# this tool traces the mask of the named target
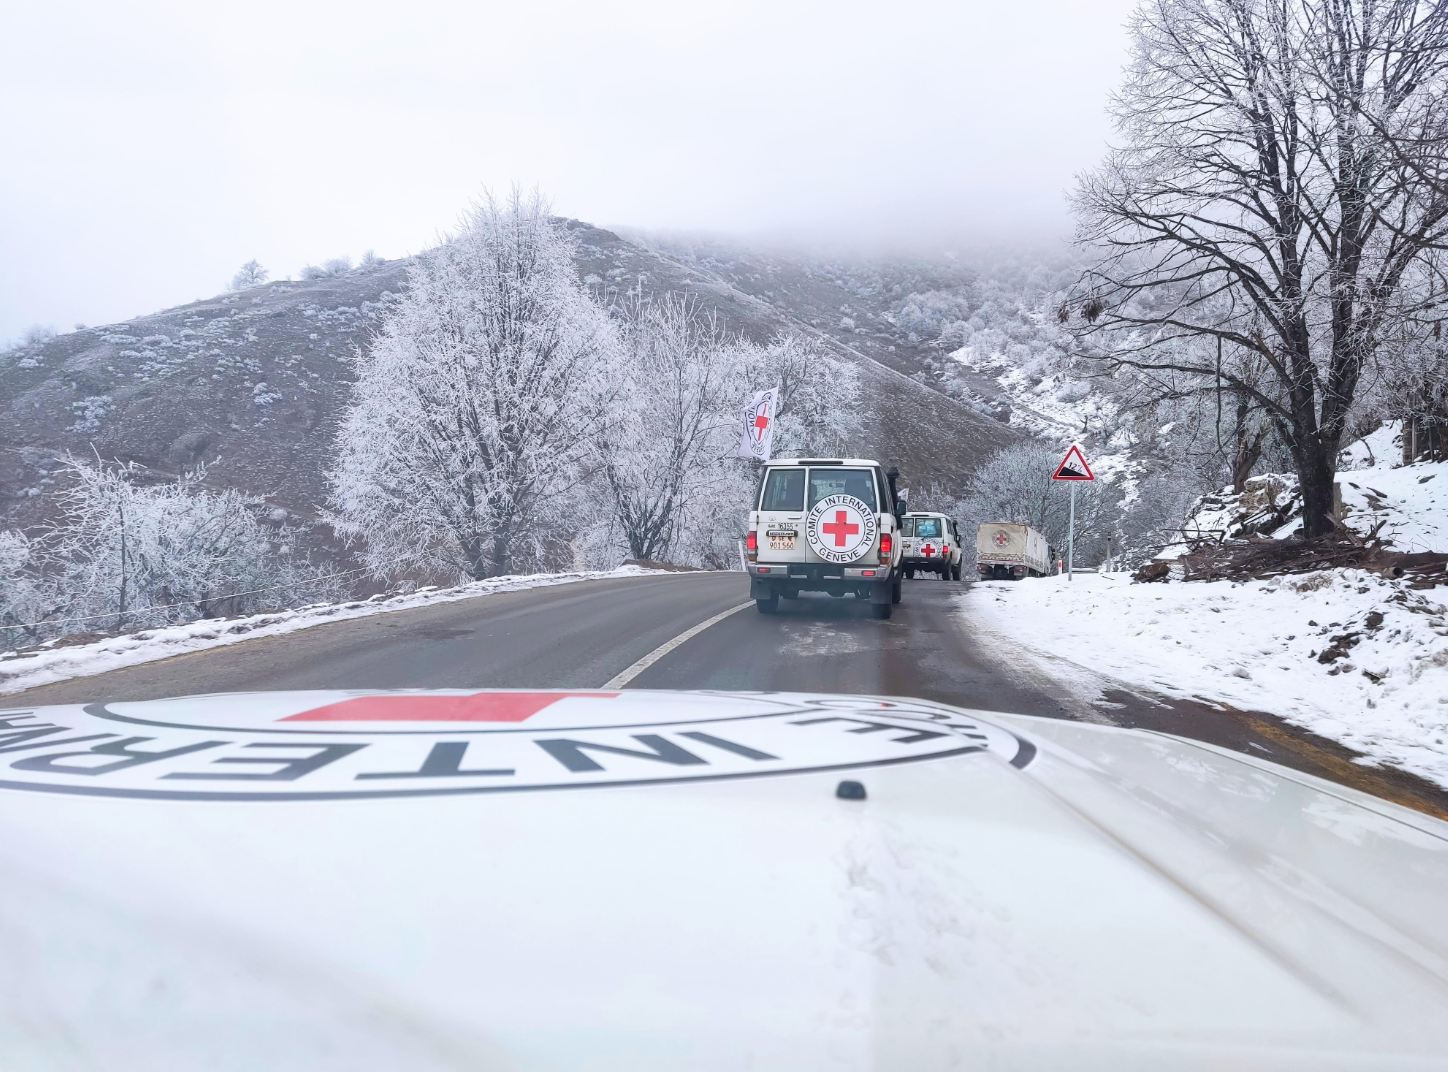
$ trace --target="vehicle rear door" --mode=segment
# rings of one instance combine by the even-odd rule
[[[943,519],[937,516],[924,516],[916,519],[915,529],[916,539],[916,557],[929,565],[939,565],[945,550],[945,529]]]
[[[761,483],[756,528],[759,563],[790,563],[806,561],[806,542],[804,534],[806,479],[807,470],[802,467],[770,467]]]

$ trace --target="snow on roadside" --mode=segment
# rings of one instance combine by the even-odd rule
[[[1448,788],[1448,593],[1441,589],[1415,590],[1360,569],[1300,574],[1266,581],[1132,584],[1124,573],[976,583],[960,598],[959,613],[1034,652],[1038,660],[1062,659],[1162,694],[1267,712],[1359,751],[1381,764],[1399,767]]]
[[[445,589],[427,588],[403,595],[377,595],[368,600],[336,604],[323,604],[232,619],[218,618],[150,629],[80,645],[0,655],[0,696],[63,680],[93,675],[177,655],[295,631],[327,623],[457,601],[480,596],[581,581],[665,574],[669,572],[630,565],[607,571],[502,576]]]
[[[1409,465],[1402,465],[1401,422],[1391,422],[1342,451],[1337,479],[1342,493],[1345,525],[1364,537],[1375,530],[1386,545],[1397,551],[1412,552],[1448,550],[1448,462],[1419,461]],[[1280,539],[1290,536],[1301,527],[1296,475],[1268,473],[1249,478],[1241,494],[1229,487],[1199,499],[1184,527],[1205,532],[1223,532],[1235,538],[1249,530]],[[1187,549],[1179,544],[1166,549],[1159,558],[1175,558]],[[1285,522],[1276,526],[1275,518],[1286,516]]]

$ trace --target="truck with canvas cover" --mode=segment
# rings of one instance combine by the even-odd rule
[[[1050,570],[1051,551],[1045,536],[1025,523],[990,522],[979,524],[977,535],[977,554],[978,572],[981,579],[1021,579],[1028,576],[1045,576]]]
[[[850,595],[870,603],[874,617],[889,618],[901,596],[902,546],[899,536],[901,509],[895,490],[897,472],[868,459],[795,459],[774,460],[765,466],[748,519],[745,554],[753,598],[760,613],[775,613],[780,598],[794,599],[803,591],[823,592],[839,597]]]

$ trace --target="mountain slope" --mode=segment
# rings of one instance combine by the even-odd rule
[[[208,464],[210,483],[240,487],[299,517],[313,517],[326,495],[325,474],[339,417],[353,377],[346,356],[368,340],[406,286],[406,262],[383,262],[342,275],[301,282],[281,282],[197,302],[111,326],[84,329],[0,355],[0,525],[31,527],[53,512],[54,473],[66,452],[139,462],[164,477],[200,462]],[[989,453],[1018,434],[923,385],[706,269],[583,223],[569,221],[580,242],[579,275],[598,289],[690,292],[734,329],[760,342],[786,328],[818,334],[859,368],[863,411],[858,451],[899,465],[908,480],[958,485]]]

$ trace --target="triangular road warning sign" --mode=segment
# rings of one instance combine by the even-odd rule
[[[1068,481],[1094,481],[1094,475],[1087,464],[1078,446],[1073,445],[1052,477],[1053,480]]]

